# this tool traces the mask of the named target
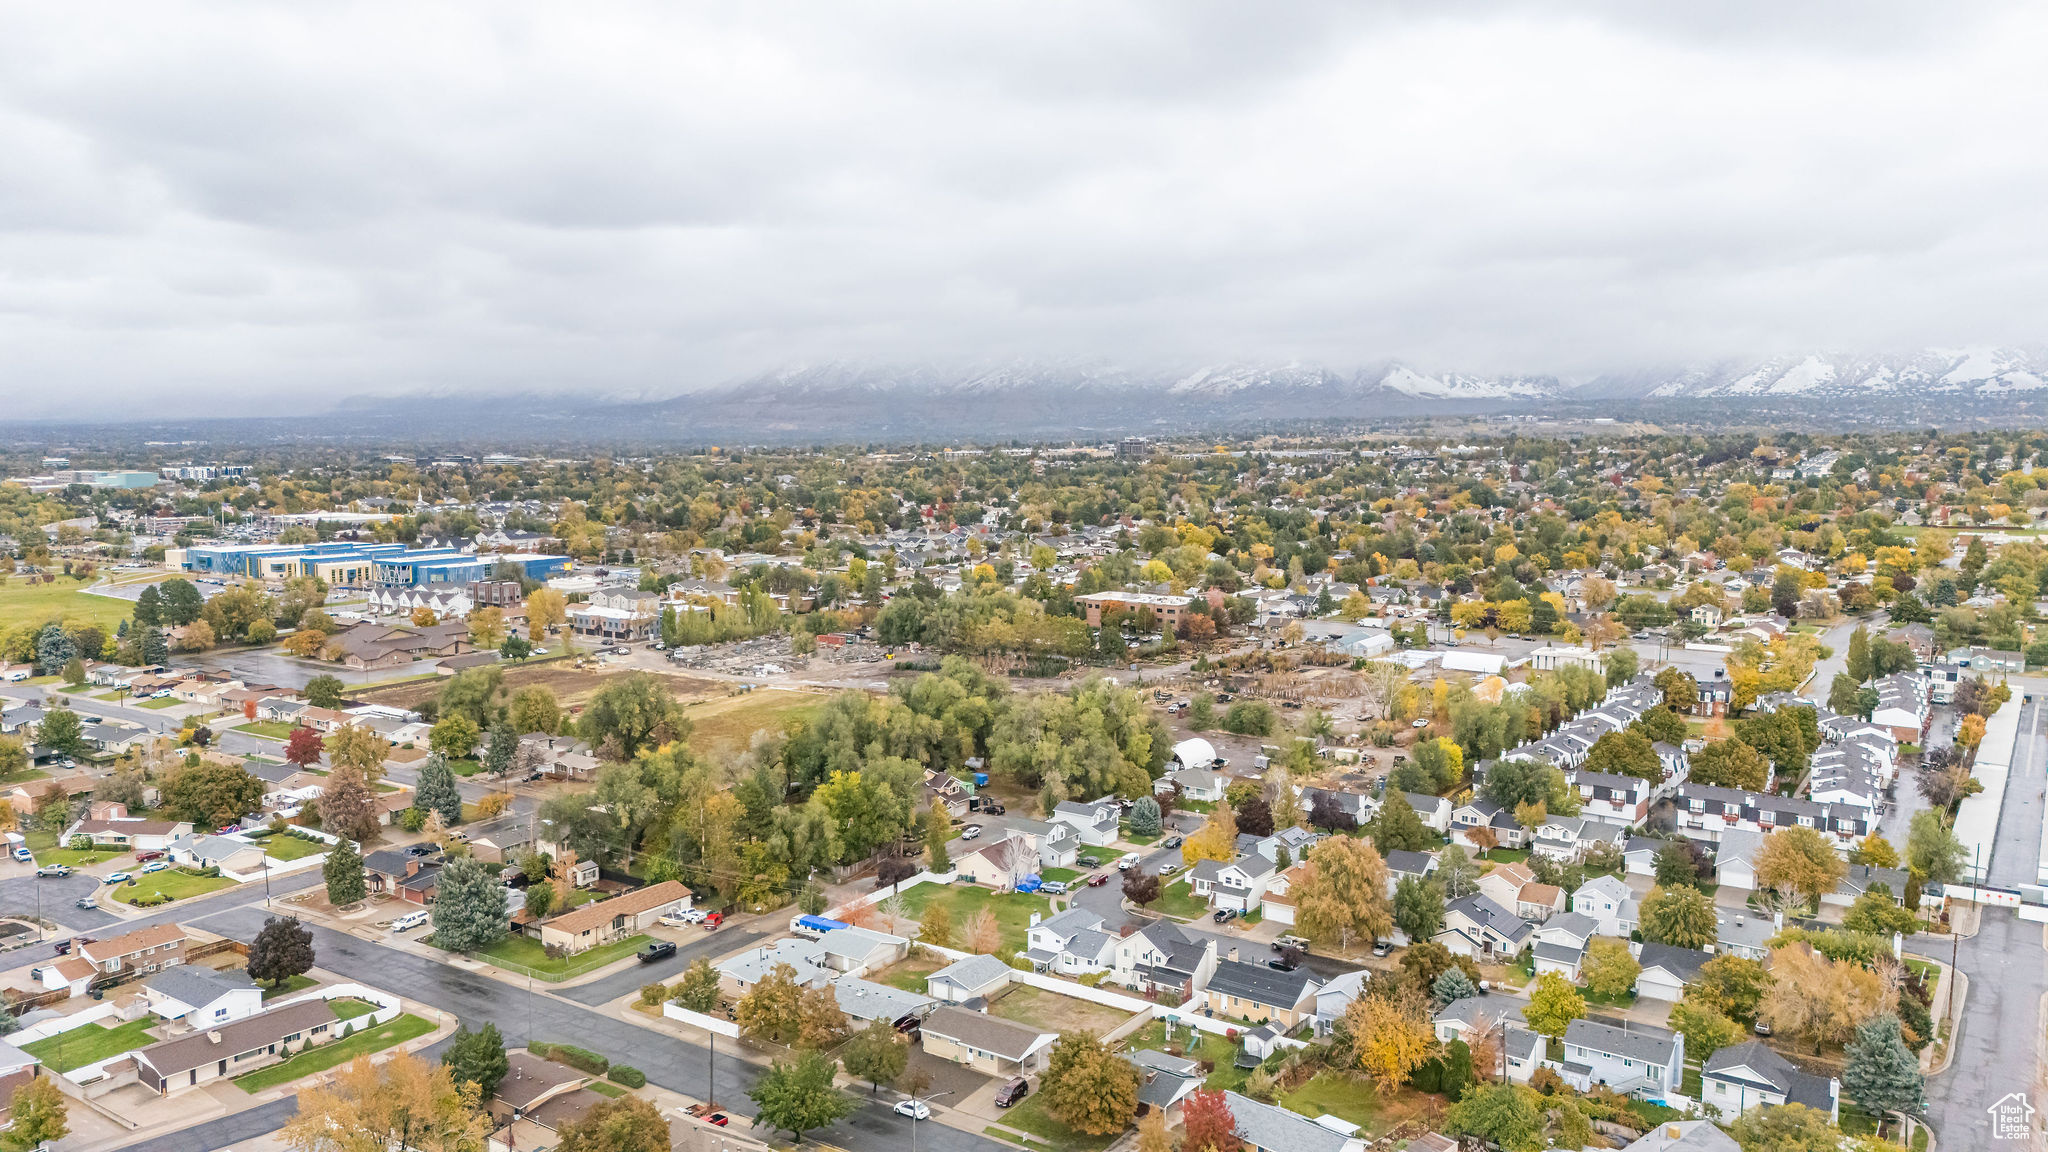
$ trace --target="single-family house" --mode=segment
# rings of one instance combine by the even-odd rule
[[[191,964],[183,964],[158,972],[143,983],[142,993],[153,1013],[165,1019],[181,1021],[195,1028],[208,1028],[254,1015],[263,1009],[262,991],[245,973],[213,969]]]
[[[391,894],[406,902],[423,906],[433,901],[442,864],[438,861],[422,858],[398,849],[380,849],[364,857],[365,874],[369,890]]]
[[[1044,1071],[1046,1058],[1058,1034],[952,1005],[938,1007],[924,1020],[920,1034],[926,1054],[960,1063],[991,1076],[1029,1075]]]
[[[1624,1148],[1621,1152],[1740,1152],[1740,1145],[1711,1120],[1665,1121]]]
[[[1701,1100],[1730,1118],[1756,1107],[1800,1103],[1826,1114],[1832,1122],[1839,1122],[1840,1081],[1803,1071],[1760,1041],[1752,1040],[1715,1051],[1703,1064]]]
[[[1309,970],[1279,971],[1262,964],[1224,958],[1218,961],[1207,982],[1188,1006],[1194,1010],[1208,1009],[1216,1015],[1261,1023],[1271,1020],[1291,1029],[1315,1014],[1314,994],[1320,983]]]
[[[194,826],[188,821],[164,820],[130,816],[124,803],[96,800],[88,807],[87,814],[65,830],[62,842],[68,844],[76,836],[86,836],[97,846],[133,851],[164,851],[174,839],[191,834]]]
[[[1630,888],[1620,880],[1611,876],[1596,876],[1587,881],[1571,895],[1571,910],[1594,921],[1596,934],[1623,937],[1628,936],[1636,926],[1637,903]]]
[[[1713,957],[1710,953],[1663,944],[1645,942],[1637,958],[1640,970],[1634,987],[1639,998],[1673,1002],[1682,998],[1685,988],[1697,979],[1701,968]]]
[[[1579,1091],[1589,1091],[1594,1084],[1603,1084],[1617,1092],[1658,1100],[1679,1089],[1684,1073],[1684,1035],[1641,1023],[1625,1027],[1579,1018],[1568,1023],[1564,1037],[1563,1077]]]
[[[1482,850],[1493,847],[1520,848],[1529,840],[1528,832],[1515,817],[1514,812],[1478,795],[1452,812],[1449,827],[1453,841],[1471,849]],[[1493,838],[1492,844],[1484,844],[1473,835],[1481,829],[1489,830]]]
[[[1207,767],[1184,768],[1169,772],[1155,782],[1154,791],[1160,794],[1172,794],[1177,787],[1183,799],[1205,803],[1215,803],[1222,799],[1229,780],[1226,776]]]
[[[1455,954],[1476,958],[1502,959],[1515,957],[1532,940],[1534,927],[1483,893],[1476,892],[1449,903],[1446,908],[1445,929],[1433,938]]]
[[[1366,1141],[1358,1135],[1356,1127],[1334,1117],[1312,1119],[1287,1109],[1259,1102],[1231,1091],[1225,1092],[1228,1109],[1245,1152],[1364,1152]]]
[[[187,941],[183,929],[173,923],[136,930],[103,940],[79,943],[75,952],[103,975],[155,972],[183,964]]]
[[[1403,791],[1403,796],[1425,826],[1441,835],[1447,833],[1451,825],[1452,807],[1450,800],[1444,797]]]
[[[1114,843],[1118,837],[1120,807],[1112,796],[1090,802],[1063,801],[1056,806],[1052,815],[1052,822],[1066,824],[1075,830],[1081,843],[1095,847],[1102,847]]]
[[[1040,864],[1037,846],[1028,834],[1010,832],[997,839],[954,858],[954,870],[957,879],[1001,891],[1013,889],[1017,884],[1038,871]]]
[[[266,852],[249,841],[211,834],[189,834],[172,841],[166,850],[169,857],[174,863],[197,869],[218,868],[224,872],[252,874],[259,873],[266,867]]]
[[[1574,982],[1578,980],[1588,944],[1597,933],[1597,925],[1591,918],[1574,912],[1560,914],[1537,926],[1533,934],[1533,956],[1536,973],[1555,972]]]
[[[1143,1049],[1124,1053],[1124,1057],[1137,1069],[1139,1077],[1138,1103],[1140,1117],[1155,1111],[1163,1113],[1169,1126],[1179,1123],[1185,1098],[1202,1086],[1205,1076],[1197,1062],[1153,1049]]]
[[[1114,963],[1114,938],[1103,930],[1102,916],[1078,907],[1070,907],[1040,921],[1033,913],[1034,921],[1027,930],[1025,958],[1039,971],[1048,970],[1068,975],[1087,975],[1110,968]]]
[[[561,913],[539,922],[539,940],[546,947],[558,948],[570,954],[577,954],[596,946],[637,934],[665,915],[689,909],[692,901],[691,891],[676,880],[666,880]]]
[[[163,1096],[265,1067],[282,1059],[281,1049],[300,1049],[334,1040],[340,1031],[335,1012],[324,999],[313,998],[289,1004],[208,1029],[195,1031],[141,1048],[132,1053],[141,1085]]]

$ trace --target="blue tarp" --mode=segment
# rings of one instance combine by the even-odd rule
[[[814,915],[803,915],[798,920],[799,926],[815,931],[823,932],[848,927],[846,923]]]

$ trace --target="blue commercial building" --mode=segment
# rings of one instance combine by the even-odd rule
[[[491,578],[501,564],[515,565],[528,579],[543,580],[571,564],[567,556],[524,553],[506,554],[478,554],[449,549],[409,549],[402,544],[328,541],[301,545],[195,545],[183,551],[167,553],[167,561],[198,575],[279,580],[311,575],[334,587],[415,587],[433,585],[465,585],[471,581]]]

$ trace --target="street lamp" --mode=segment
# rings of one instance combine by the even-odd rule
[[[914,1108],[911,1115],[912,1125],[912,1147],[911,1152],[916,1152],[918,1125],[919,1119]],[[925,1096],[922,1101],[916,1096],[909,1097],[914,1102],[923,1102],[928,1106],[931,1101],[943,1096],[952,1094],[952,1089]]]

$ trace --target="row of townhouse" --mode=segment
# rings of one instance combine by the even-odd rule
[[[1825,833],[1845,853],[1878,826],[1877,810],[1861,803],[1829,802],[1725,787],[1687,784],[1679,789],[1673,803],[1676,828],[1692,838],[1717,844],[1729,833],[1740,831],[1766,834],[1779,828],[1804,827]]]

